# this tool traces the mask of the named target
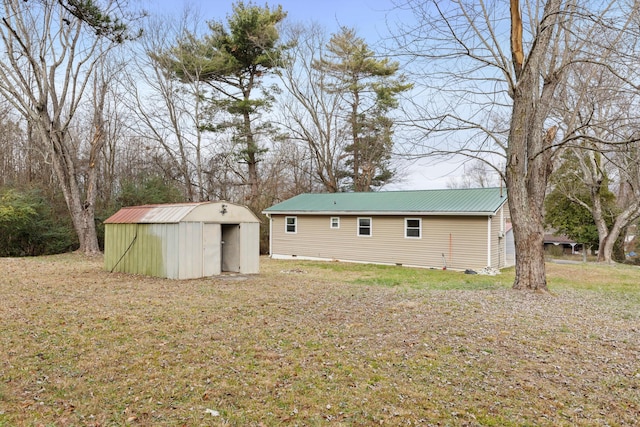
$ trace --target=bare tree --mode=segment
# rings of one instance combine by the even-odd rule
[[[564,147],[571,155],[563,157],[573,160],[569,168],[565,167],[561,176],[555,179],[555,190],[560,192],[568,199],[589,211],[597,228],[599,238],[598,261],[613,263],[613,248],[623,230],[636,220],[640,214],[640,191],[639,156],[640,144],[636,135],[640,120],[635,91],[630,91],[618,78],[590,64],[583,64],[573,68],[564,100],[563,122],[567,129],[572,129],[571,142]],[[615,206],[603,199],[605,194],[612,195],[617,190]]]
[[[337,192],[341,190],[343,177],[340,172],[345,169],[346,148],[349,140],[349,129],[341,118],[341,94],[335,91],[330,92],[322,89],[327,85],[328,76],[325,71],[312,65],[323,56],[323,50],[329,39],[319,25],[315,24],[307,27],[293,26],[286,28],[284,33],[288,44],[293,47],[287,51],[285,65],[279,74],[286,94],[280,98],[279,104],[283,113],[281,121],[288,132],[292,142],[300,141],[307,146],[313,159],[314,174],[327,192]]]
[[[133,179],[130,175],[140,170],[140,165],[149,164],[147,156],[148,151],[143,145],[135,148],[137,141],[128,131],[130,127],[133,116],[127,106],[128,89],[122,81],[129,63],[129,58],[114,58],[107,59],[100,75],[102,79],[102,87],[106,92],[103,97],[93,97],[94,109],[93,118],[99,112],[103,118],[95,118],[102,130],[104,141],[99,157],[98,202],[101,202],[103,207],[109,210],[113,208],[114,197],[120,189],[120,181],[124,179]],[[136,157],[135,164],[130,163],[131,156],[126,154],[127,149],[133,151]],[[98,105],[97,100],[102,100]]]
[[[191,77],[181,82],[166,70],[171,66],[166,58],[157,54],[168,49],[187,33],[197,33],[202,22],[196,10],[186,8],[180,20],[158,19],[149,23],[140,44],[142,50],[135,61],[136,66],[128,75],[128,84],[132,95],[128,106],[138,119],[132,125],[132,130],[139,138],[146,139],[149,146],[160,148],[172,171],[166,171],[167,175],[175,175],[183,188],[187,199],[193,201],[200,201],[206,198],[204,182],[206,181],[204,166],[207,161],[204,130],[211,121],[212,111],[207,100],[213,96],[199,76],[203,69],[196,66],[189,69],[185,68],[181,71]]]
[[[500,181],[501,177],[493,168],[488,166],[485,162],[478,159],[473,159],[472,161],[466,162],[462,165],[463,173],[459,179],[451,178],[447,184],[448,188],[480,188],[497,187],[502,185]]]
[[[17,184],[19,182],[25,182],[27,175],[27,153],[23,146],[26,145],[26,138],[16,117],[12,117],[10,106],[2,105],[0,108],[0,187]]]
[[[544,199],[556,149],[571,140],[574,129],[563,128],[557,110],[571,67],[588,62],[624,81],[623,76],[633,75],[628,62],[618,61],[620,51],[633,48],[624,42],[624,35],[630,31],[630,25],[637,16],[637,5],[633,2],[586,3],[573,0],[510,0],[510,14],[501,2],[460,0],[448,2],[409,0],[401,4],[416,14],[416,27],[399,30],[397,41],[414,62],[412,68],[419,71],[418,63],[424,64],[425,97],[432,102],[423,106],[418,124],[425,136],[423,148],[427,153],[446,156],[458,155],[483,159],[501,172],[494,159],[499,157],[505,166],[503,176],[507,186],[517,257],[514,288],[545,291],[547,287],[543,247],[544,225]]]
[[[27,120],[33,127],[35,140],[42,144],[42,150],[52,163],[56,178],[64,196],[83,253],[92,254],[99,252],[94,220],[95,208],[95,175],[98,171],[89,163],[88,179],[82,180],[78,171],[81,145],[87,144],[91,153],[97,153],[104,140],[96,133],[97,138],[77,144],[70,134],[72,123],[91,84],[94,71],[99,67],[101,57],[120,42],[128,38],[126,26],[111,17],[118,5],[117,1],[106,3],[102,9],[92,5],[53,1],[28,2],[17,0],[2,0],[3,16],[0,22],[0,36],[4,53],[0,66],[0,95],[9,101]]]

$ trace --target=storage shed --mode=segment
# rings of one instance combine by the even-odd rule
[[[150,205],[123,208],[105,221],[105,237],[104,260],[105,270],[176,279],[190,279],[218,275],[224,272],[255,274],[259,272],[259,232],[260,220],[247,207],[223,201],[212,202]]]

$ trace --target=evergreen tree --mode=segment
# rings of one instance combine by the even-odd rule
[[[260,160],[260,155],[266,151],[258,142],[258,135],[271,131],[268,123],[258,123],[260,113],[268,110],[272,102],[272,94],[274,89],[265,87],[263,83],[264,77],[279,65],[283,46],[279,45],[279,34],[277,25],[287,16],[280,5],[272,9],[267,6],[262,7],[240,1],[233,5],[233,13],[226,22],[209,22],[210,33],[201,38],[189,33],[174,47],[168,52],[155,52],[158,63],[164,66],[178,78],[188,81],[194,79],[198,79],[209,84],[215,94],[212,102],[215,107],[225,109],[233,119],[224,123],[205,125],[208,130],[216,131],[233,130],[235,142],[241,147],[236,154],[241,162],[247,164],[247,175],[244,179],[250,188],[249,204],[253,205],[260,193],[257,166]],[[261,91],[261,96],[256,96],[256,91]]]
[[[343,27],[340,32],[332,36],[327,46],[329,54],[314,63],[315,67],[327,73],[332,80],[321,89],[341,94],[344,100],[346,117],[351,133],[351,143],[346,150],[350,157],[346,163],[351,168],[343,174],[350,177],[353,191],[369,191],[389,181],[394,174],[390,167],[392,145],[393,121],[388,115],[397,105],[397,95],[411,88],[411,84],[406,83],[403,75],[396,77],[400,64],[387,58],[379,59],[362,38],[358,37],[353,29]]]

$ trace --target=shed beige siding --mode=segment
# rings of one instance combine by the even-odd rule
[[[203,253],[202,251],[203,267],[203,276],[207,277],[221,274],[221,225],[216,223],[203,223],[202,239]]]
[[[211,202],[140,206],[124,208],[105,221],[105,249],[104,264],[106,270],[177,279],[191,279],[220,274],[225,263],[235,266],[230,271],[248,274],[259,273],[259,220],[248,208],[230,203],[222,202]],[[222,250],[222,227],[239,229],[240,232],[226,236],[228,246],[233,246],[236,250],[232,256],[226,257]]]
[[[443,268],[445,261],[448,268],[462,269],[471,268],[483,268],[487,266],[489,250],[488,242],[490,232],[488,218],[484,216],[373,216],[371,237],[357,236],[357,215],[340,216],[340,228],[330,228],[332,216],[318,215],[280,215],[272,214],[271,252],[273,257],[289,257],[293,256],[310,258],[418,266],[425,267]],[[420,218],[422,226],[421,238],[405,238],[405,218]],[[296,233],[285,233],[285,217],[297,216]],[[494,237],[497,242],[498,235],[496,230]]]
[[[105,242],[109,246],[105,248],[105,268],[110,271],[165,277],[178,273],[169,271],[170,263],[165,262],[167,253],[171,247],[177,246],[177,226],[172,224],[105,224]]]
[[[198,206],[198,209],[194,209],[181,219],[188,222],[211,222],[215,217],[215,222],[235,224],[244,223],[259,223],[259,220],[252,211],[244,206],[222,201],[216,202],[203,203]]]
[[[202,223],[181,223],[177,224],[106,224],[105,233],[105,240],[109,245],[108,251],[105,248],[105,266],[107,270],[175,279],[185,279],[201,277],[203,269],[201,252],[202,244]]]
[[[259,240],[254,238],[254,236],[259,236],[260,230],[260,223],[244,223],[240,225],[240,246],[242,249],[240,252],[240,272],[244,274],[255,274],[259,273],[260,245]]]
[[[179,234],[178,245],[174,248],[177,252],[172,259],[178,259],[178,277],[167,277],[171,278],[187,279],[203,277],[203,257],[202,253],[203,245],[203,223],[199,222],[182,222],[178,224],[179,228]]]

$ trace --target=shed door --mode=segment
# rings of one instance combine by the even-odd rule
[[[221,250],[220,246],[221,234],[221,229],[220,224],[204,223],[203,228],[203,277],[206,277],[220,274],[221,258]]]
[[[227,272],[240,272],[240,224],[222,224],[222,251],[221,270]]]

